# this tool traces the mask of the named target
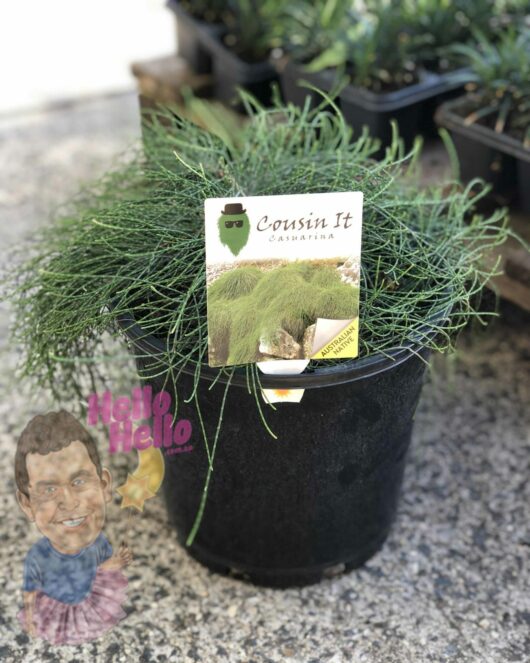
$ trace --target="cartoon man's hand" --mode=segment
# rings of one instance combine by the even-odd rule
[[[132,561],[133,557],[131,551],[127,545],[122,543],[117,553],[112,556],[101,565],[101,569],[106,570],[118,570],[129,565]]]
[[[118,556],[122,563],[122,566],[129,566],[133,559],[133,556],[131,551],[127,544],[123,543],[120,546],[118,553]]]

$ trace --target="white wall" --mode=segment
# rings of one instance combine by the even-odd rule
[[[174,15],[165,7],[164,0],[0,0],[0,114],[15,112],[81,96],[133,89],[134,81],[128,70],[132,61],[165,55],[175,50]]]

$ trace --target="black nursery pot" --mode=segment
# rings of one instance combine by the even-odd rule
[[[211,40],[220,39],[225,29],[222,25],[212,24],[200,20],[190,15],[180,4],[177,0],[167,0],[167,6],[176,14],[178,49],[179,55],[183,57],[197,74],[209,74],[212,70]]]
[[[241,59],[233,52],[224,45],[221,39],[211,39],[211,48],[213,60],[214,94],[216,99],[230,105],[234,105],[240,109],[238,87],[243,88],[253,95],[260,102],[265,105],[269,105],[272,98],[272,85],[277,79],[276,70],[269,61],[257,62],[247,62]]]
[[[361,566],[382,547],[394,520],[415,413],[421,390],[427,352],[412,353],[402,349],[386,357],[367,358],[297,376],[283,377],[261,376],[264,388],[307,388],[301,404],[277,404],[275,410],[264,408],[268,423],[279,438],[275,440],[265,431],[253,396],[248,393],[245,373],[236,375],[228,389],[225,410],[205,512],[194,543],[187,550],[193,557],[216,572],[231,574],[261,585],[284,587],[314,583],[327,576]],[[166,456],[165,496],[170,519],[183,546],[194,522],[207,473],[207,459],[195,407],[182,401],[192,392],[193,378],[190,372],[179,376],[178,418],[192,421],[192,452]],[[131,318],[121,318],[119,322],[142,359],[137,360],[140,376],[156,393],[164,389],[177,401],[164,375],[149,379],[156,353],[163,351],[163,343],[152,337],[144,335]],[[211,387],[218,370],[202,367],[198,397],[209,440],[213,441],[226,384],[219,380]]]
[[[408,149],[412,146],[414,139],[421,131],[422,125],[425,121],[424,108],[426,102],[436,96],[442,90],[439,76],[422,71],[419,82],[395,91],[384,93],[375,93],[364,88],[349,86],[342,91],[340,98],[342,112],[346,120],[358,134],[365,126],[372,137],[380,139],[383,149],[392,143],[392,120],[396,121],[399,129],[399,134]]]
[[[514,200],[525,213],[530,213],[530,196],[528,184],[530,180],[530,150],[525,148],[523,144],[510,136],[498,133],[488,127],[475,123],[468,126],[464,122],[464,115],[469,106],[469,97],[465,96],[442,105],[437,111],[436,120],[439,125],[446,128],[450,133],[459,157],[461,179],[465,181],[478,177],[493,185],[493,192],[508,200]]]
[[[278,64],[278,69],[280,73],[280,85],[285,102],[293,104],[299,107],[304,107],[307,97],[309,97],[309,107],[314,108],[323,102],[322,95],[302,85],[302,82],[306,82],[327,93],[331,91],[335,83],[336,76],[334,70],[326,70],[319,72],[306,72],[302,66],[290,60],[286,61]]]
[[[404,141],[407,148],[411,147],[417,134],[430,135],[435,134],[434,112],[438,103],[455,94],[461,89],[467,79],[467,70],[462,69],[446,74],[437,74],[422,70],[418,83],[388,93],[375,93],[367,89],[350,85],[344,88],[336,102],[348,123],[354,130],[357,135],[366,127],[372,137],[381,140],[382,148],[378,154],[382,155],[386,146],[390,145],[392,138],[391,120],[397,121],[400,136]],[[307,72],[302,65],[289,60],[286,65],[280,67],[282,92],[285,100],[302,107],[309,95],[311,108],[322,101],[322,96],[302,86],[300,81],[305,81],[326,92],[331,90],[338,77],[337,70],[331,69],[313,73]]]

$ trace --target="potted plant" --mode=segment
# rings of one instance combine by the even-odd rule
[[[491,17],[493,0],[472,3],[462,0],[453,3],[428,0],[395,3],[384,0],[368,0],[362,12],[352,12],[351,2],[333,3],[333,13],[318,3],[312,14],[291,11],[291,22],[285,30],[284,46],[291,58],[290,65],[285,69],[283,87],[286,98],[300,105],[308,91],[292,84],[302,79],[326,90],[337,76],[332,73],[339,67],[348,75],[349,85],[344,87],[338,102],[346,118],[357,131],[365,126],[387,146],[392,137],[390,122],[394,118],[398,123],[401,135],[409,146],[417,133],[430,134],[434,129],[433,115],[436,105],[462,88],[467,79],[467,71],[462,68],[456,55],[447,46],[458,41],[467,41],[471,36],[471,26],[477,24],[485,29]]]
[[[522,26],[518,28],[513,27],[503,34],[498,43],[494,43],[484,36],[479,34],[477,46],[454,46],[455,51],[465,57],[471,71],[472,84],[468,86],[468,94],[440,107],[437,117],[439,124],[450,131],[458,153],[462,177],[466,180],[480,177],[491,183],[500,195],[517,191],[520,204],[526,211],[530,211],[530,196],[527,184],[530,179],[530,28]]]
[[[227,12],[226,3],[222,0],[168,0],[168,6],[176,15],[178,52],[189,64],[197,74],[207,74],[212,72],[211,40],[219,39],[224,31],[223,20]]]
[[[284,100],[303,107],[308,96],[310,107],[316,107],[322,103],[322,97],[317,91],[301,85],[302,80],[323,91],[330,92],[341,83],[342,73],[328,68],[317,67],[315,71],[309,71],[306,65],[333,47],[335,43],[343,41],[352,25],[359,20],[359,14],[354,10],[352,0],[341,0],[312,3],[305,0],[287,3],[282,20],[283,27],[282,40],[282,48],[286,56],[277,62],[277,67],[280,73],[280,82]]]
[[[225,35],[212,44],[214,60],[213,70],[215,98],[231,104],[238,102],[238,87],[244,88],[262,103],[268,104],[271,100],[271,85],[277,78],[276,72],[269,60],[270,53],[274,47],[279,45],[279,29],[283,3],[279,0],[232,0],[230,13],[227,18]]]
[[[33,243],[33,255],[9,274],[14,283],[9,294],[15,306],[14,339],[24,350],[23,372],[60,395],[95,390],[98,369],[109,354],[102,350],[104,332],[126,338],[143,382],[171,392],[178,414],[193,422],[194,453],[166,457],[165,488],[169,513],[179,538],[193,556],[217,571],[237,573],[256,582],[279,586],[315,582],[327,573],[360,565],[382,546],[394,518],[413,421],[429,352],[451,349],[458,331],[478,313],[479,293],[493,271],[484,266],[481,258],[507,235],[501,210],[488,219],[472,214],[474,202],[482,195],[453,186],[422,191],[403,174],[413,157],[405,158],[396,143],[380,163],[371,158],[378,145],[364,136],[352,143],[352,133],[339,114],[301,111],[292,106],[254,111],[237,144],[226,145],[221,138],[171,115],[153,118],[145,130],[145,152],[99,183],[73,206],[70,216],[58,221]],[[293,376],[261,375],[255,364],[215,369],[207,366],[206,283],[203,206],[205,198],[353,190],[364,192],[360,309],[361,329],[359,360],[312,361],[304,373]],[[302,403],[265,404],[260,388],[305,388]]]
[[[205,57],[207,71],[212,71],[214,82],[214,95],[218,100],[228,103],[233,103],[239,100],[237,92],[238,87],[244,88],[260,101],[269,104],[271,97],[271,83],[277,79],[276,71],[269,61],[271,50],[279,44],[278,37],[281,23],[282,3],[277,0],[266,0],[262,3],[255,0],[230,0],[224,3],[212,2],[205,2],[210,8],[210,14],[222,22],[214,29],[198,31],[196,40]],[[187,44],[189,29],[189,12],[195,3],[185,3],[180,0],[169,0],[169,7],[175,11],[184,32],[183,43]],[[191,56],[195,63],[194,67],[197,71],[197,59]],[[192,10],[197,13],[199,6]]]

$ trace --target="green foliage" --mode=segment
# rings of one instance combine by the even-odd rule
[[[342,282],[336,268],[307,261],[298,261],[293,263],[279,266],[263,272],[260,278],[254,278],[252,287],[239,290],[237,295],[233,297],[234,289],[224,287],[228,281],[240,282],[238,274],[245,276],[251,268],[244,266],[222,275],[208,290],[209,305],[213,304],[214,318],[210,315],[209,336],[218,356],[227,356],[224,348],[228,347],[228,357],[236,363],[246,363],[257,359],[260,339],[269,340],[281,329],[287,331],[298,343],[302,342],[306,328],[316,322],[317,318],[346,319],[356,317],[359,301],[359,289]],[[223,304],[223,316],[219,317],[217,304]],[[217,352],[217,344],[223,347],[223,351]],[[218,319],[221,329],[216,327]]]
[[[216,350],[218,363],[226,362],[229,352],[230,334],[232,315],[229,306],[223,301],[210,301],[208,308],[208,333],[212,343]]]
[[[283,27],[282,36],[282,46],[296,61],[306,63],[325,52],[333,53],[334,44],[340,43],[345,39],[348,31],[359,19],[359,14],[354,10],[352,0],[322,0],[315,2],[308,0],[296,0],[291,2],[284,3],[284,14],[282,18]]]
[[[468,123],[479,121],[491,122],[497,132],[508,131],[522,140],[530,147],[530,28],[523,27],[518,30],[511,28],[502,35],[498,43],[491,42],[482,34],[477,35],[478,44],[474,46],[458,45],[453,50],[464,57],[472,72],[471,79],[475,85],[474,103],[478,109],[466,118]]]
[[[286,49],[292,51],[299,61],[305,61],[297,55],[311,54],[309,71],[319,71],[328,67],[346,67],[354,85],[365,87],[376,92],[405,86],[417,81],[417,72],[420,67],[438,70],[450,69],[460,65],[456,52],[450,48],[454,44],[471,42],[474,29],[494,37],[495,19],[502,11],[502,0],[366,0],[357,14],[350,8],[354,3],[343,3],[337,10],[331,33],[322,29],[323,38],[319,39],[318,9],[323,3],[316,3],[313,13],[314,20],[306,30],[295,31],[296,45],[291,45],[288,33]]]
[[[440,350],[451,348],[456,334],[475,313],[476,296],[495,269],[484,266],[483,258],[490,248],[504,241],[508,231],[497,223],[504,217],[500,211],[488,219],[470,213],[479,194],[446,185],[422,191],[405,177],[406,163],[395,144],[380,163],[370,159],[378,144],[364,135],[354,141],[341,115],[282,107],[253,111],[238,146],[227,146],[220,138],[174,115],[162,113],[145,127],[145,149],[71,203],[70,214],[32,238],[29,256],[7,270],[8,294],[14,308],[13,342],[23,351],[22,373],[50,388],[58,396],[86,391],[85,378],[98,380],[97,367],[113,359],[105,353],[104,331],[116,336],[116,318],[123,314],[132,314],[146,335],[156,335],[166,347],[149,370],[154,374],[169,370],[176,383],[182,366],[205,363],[207,352],[206,289],[203,206],[205,198],[360,190],[364,192],[360,314],[361,320],[360,357],[415,342]],[[252,329],[252,317],[243,307],[233,315],[232,329]],[[293,266],[293,280],[303,278]],[[142,350],[132,348],[133,354],[142,357]],[[254,289],[266,288],[260,279]],[[482,191],[475,181],[473,191]]]
[[[337,270],[331,266],[327,266],[314,271],[309,277],[312,284],[322,288],[327,288],[340,283],[340,276]]]
[[[408,30],[417,36],[414,50],[417,61],[428,68],[438,70],[458,65],[458,60],[448,47],[458,43],[464,44],[471,41],[474,30],[479,30],[487,34],[492,33],[491,21],[496,12],[496,6],[499,0],[407,0],[398,3],[402,11],[402,19]]]
[[[225,23],[227,34],[224,39],[225,43],[243,59],[252,62],[265,60],[273,48],[281,46],[283,29],[284,2],[280,0],[228,0],[227,5],[229,9],[226,15]]]
[[[320,53],[307,67],[309,71],[318,71],[330,67],[344,67],[351,76],[351,82],[356,86],[364,87],[376,92],[402,87],[417,81],[417,63],[415,57],[417,49],[418,36],[407,27],[401,7],[390,3],[372,0],[371,10],[361,14],[333,39],[331,45]]]
[[[352,311],[356,311],[359,303],[359,288],[349,285],[344,284],[324,289],[318,294],[315,305],[318,317],[335,320],[345,320],[352,317]]]
[[[238,298],[248,294],[254,289],[263,274],[257,267],[245,266],[225,273],[218,278],[208,289],[208,294],[209,302],[216,302],[220,300],[229,300]]]
[[[251,305],[250,297],[246,297],[235,301],[233,306],[230,307],[232,319],[230,333],[230,349],[228,357],[229,364],[249,363],[258,359],[258,350],[260,334],[259,317],[259,313],[255,306]]]

